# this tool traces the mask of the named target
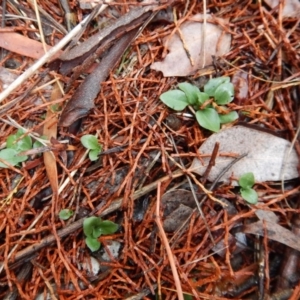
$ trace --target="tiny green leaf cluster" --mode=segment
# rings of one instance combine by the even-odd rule
[[[231,102],[234,96],[234,87],[229,77],[220,77],[209,80],[207,84],[204,87],[204,92],[202,92],[195,86],[186,82],[178,84],[178,89],[167,91],[160,96],[161,101],[169,107],[177,111],[180,111],[184,109],[188,106],[192,106],[196,112],[196,118],[198,122],[202,127],[215,132],[219,131],[221,124],[232,122],[238,118],[237,112],[233,111],[229,112],[227,108],[223,106]]]
[[[81,137],[81,142],[83,146],[87,149],[89,149],[89,159],[92,161],[94,161],[98,159],[98,156],[101,151],[102,151],[102,147],[99,143],[97,139],[94,135],[85,135]]]
[[[19,163],[27,160],[29,156],[23,155],[19,155],[19,153],[32,149],[33,146],[31,137],[29,136],[25,136],[20,139],[20,137],[24,135],[24,131],[20,129],[14,134],[9,136],[8,137],[6,141],[6,148],[0,151],[0,158],[7,162],[9,164],[13,166],[15,166]],[[0,168],[8,168],[8,165],[4,164],[5,163],[0,162]]]
[[[72,215],[73,217],[74,212],[70,209],[62,209],[59,213],[59,218],[62,220],[68,220]]]
[[[256,204],[258,200],[258,196],[256,191],[252,188],[255,183],[255,181],[254,174],[251,172],[247,173],[246,173],[241,176],[238,182],[241,188],[240,190],[242,198],[246,201],[251,204]]]
[[[90,250],[94,252],[100,249],[101,244],[98,240],[98,238],[102,235],[106,235],[111,234],[116,232],[118,228],[118,225],[113,222],[107,220],[103,221],[102,219],[98,217],[92,216],[93,217],[86,218],[83,223],[83,230],[86,237],[85,241]]]

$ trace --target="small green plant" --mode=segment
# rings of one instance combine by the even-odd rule
[[[89,159],[92,161],[94,161],[98,159],[98,156],[102,150],[102,146],[99,143],[97,139],[94,135],[85,135],[81,137],[81,142],[84,147],[88,149],[89,149]]]
[[[102,235],[106,235],[111,234],[116,232],[118,228],[118,225],[113,222],[107,220],[103,221],[102,219],[98,217],[93,216],[85,219],[83,223],[83,230],[86,237],[85,241],[90,250],[94,252],[100,249],[101,244],[98,240],[98,238]]]
[[[6,141],[6,148],[0,151],[0,158],[4,160],[10,164],[10,165],[15,166],[19,163],[27,160],[29,156],[23,155],[19,155],[19,153],[32,149],[33,145],[32,144],[32,140],[30,136],[24,136],[23,138],[19,138],[24,135],[24,131],[20,129],[15,134],[8,136],[7,140]],[[0,161],[0,168],[8,168],[8,166]]]
[[[195,86],[186,82],[178,84],[178,89],[167,91],[160,96],[161,101],[169,107],[177,111],[180,111],[184,109],[188,106],[192,106],[195,111],[195,115],[198,122],[202,127],[215,132],[219,131],[221,124],[232,122],[238,118],[237,112],[228,110],[228,108],[224,106],[231,102],[234,96],[234,87],[229,77],[220,77],[209,80],[207,84],[204,87],[204,92],[202,92]]]
[[[242,198],[246,201],[251,204],[256,204],[258,200],[258,196],[256,191],[252,188],[255,183],[255,179],[254,176],[252,172],[248,172],[250,173],[246,173],[241,176],[238,182],[241,188],[240,190]]]
[[[59,213],[59,218],[62,220],[68,220],[72,215],[73,217],[74,212],[72,210],[68,209],[62,209]]]
[[[0,158],[7,162],[9,164],[13,166],[15,166],[22,162],[26,161],[28,159],[28,155],[19,155],[23,152],[30,150],[34,148],[42,147],[43,145],[42,143],[37,140],[36,140],[33,144],[32,139],[29,135],[25,136],[22,136],[26,133],[22,129],[18,129],[16,133],[9,136],[8,137],[6,141],[6,148],[0,151]],[[9,168],[7,167],[9,166],[4,163],[0,162],[0,168]],[[46,140],[46,138],[47,137],[43,136],[38,139],[41,140]]]

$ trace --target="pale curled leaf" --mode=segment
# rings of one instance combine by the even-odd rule
[[[268,239],[273,240],[288,246],[296,250],[300,251],[300,248],[299,237],[291,231],[275,223],[264,220],[265,221],[260,221],[246,225],[244,228],[243,232],[257,235],[264,236],[266,232]]]
[[[178,34],[174,34],[172,37],[165,40],[165,46],[169,51],[169,52],[162,62],[156,62],[151,65],[151,69],[163,72],[165,77],[174,76],[187,76],[195,72],[202,67],[201,47],[203,24],[199,23],[204,19],[200,13],[191,17],[192,20],[186,21],[179,27],[185,44],[194,62],[193,66],[183,46],[183,43]],[[220,26],[210,23],[206,23],[206,33],[204,49],[205,56],[204,59],[205,66],[212,64],[212,56],[221,56],[227,53],[230,49],[231,35],[224,32]],[[226,23],[224,19],[218,18],[218,21],[222,23]],[[207,18],[212,18],[209,14]]]
[[[300,4],[299,0],[286,0],[281,3],[283,3],[282,16],[285,17],[299,17],[300,11]],[[272,8],[279,7],[279,4],[280,0],[265,0],[266,3]]]
[[[219,142],[219,154],[208,176],[209,181],[214,181],[224,168],[228,166],[234,159],[231,155],[238,157],[246,153],[247,155],[235,164],[221,177],[220,181],[228,182],[232,176],[238,179],[245,173],[252,172],[256,182],[273,181],[281,181],[284,172],[284,180],[298,178],[297,164],[298,166],[298,158],[294,148],[288,156],[291,143],[286,140],[262,131],[242,126],[236,126],[221,131],[212,135],[203,143],[199,149],[200,155],[211,155],[216,142]],[[203,164],[197,159],[193,160],[190,170],[200,175],[204,174],[209,162],[210,157],[202,157]],[[237,186],[237,181],[232,183]]]

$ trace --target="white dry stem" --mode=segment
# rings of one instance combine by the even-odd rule
[[[71,41],[73,40],[76,35],[80,33],[82,29],[90,19],[90,15],[83,20],[71,31],[56,45],[54,46],[38,60],[21,75],[13,82],[1,93],[0,94],[0,104],[4,100],[16,89],[22,84],[30,77],[41,67],[46,63],[50,61],[50,60],[54,55]],[[101,10],[103,10],[102,5],[100,9]]]

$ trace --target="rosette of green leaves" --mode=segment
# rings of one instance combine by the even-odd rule
[[[98,217],[92,216],[93,217],[86,218],[83,223],[83,229],[85,236],[86,234],[86,238],[85,240],[87,245],[90,249],[92,251],[96,251],[100,249],[101,244],[98,240],[98,238],[102,235],[106,235],[114,233],[118,230],[118,225],[113,222],[107,220],[103,221],[102,219]]]
[[[232,122],[238,118],[238,114],[234,111],[227,113],[219,113],[211,103],[213,101],[217,106],[225,105],[231,102],[234,96],[234,88],[229,77],[222,77],[218,78],[212,79],[204,86],[204,92],[202,92],[195,86],[186,82],[178,84],[178,89],[165,92],[160,97],[161,101],[169,107],[175,110],[180,111],[186,108],[186,106],[190,105],[196,110],[196,118],[198,122],[202,127],[215,132],[219,131],[221,124]],[[212,101],[207,101],[207,100],[212,99]],[[204,105],[206,101],[207,105]]]
[[[19,163],[27,160],[29,156],[23,155],[19,155],[20,152],[26,151],[32,149],[32,140],[30,136],[26,136],[22,137],[23,136],[25,132],[23,130],[19,129],[15,134],[8,136],[7,140],[6,141],[6,148],[0,151],[0,158],[9,163],[10,165],[15,166]],[[8,166],[0,161],[0,168],[8,168]]]
[[[251,172],[243,174],[240,178],[238,182],[241,188],[240,190],[242,198],[246,201],[251,204],[256,204],[258,200],[258,196],[256,191],[252,188],[255,183],[255,181],[254,174]]]
[[[99,143],[97,139],[94,135],[85,135],[81,137],[81,142],[84,147],[88,149],[89,149],[89,159],[92,161],[94,161],[98,159],[98,156],[102,150],[102,146]]]

